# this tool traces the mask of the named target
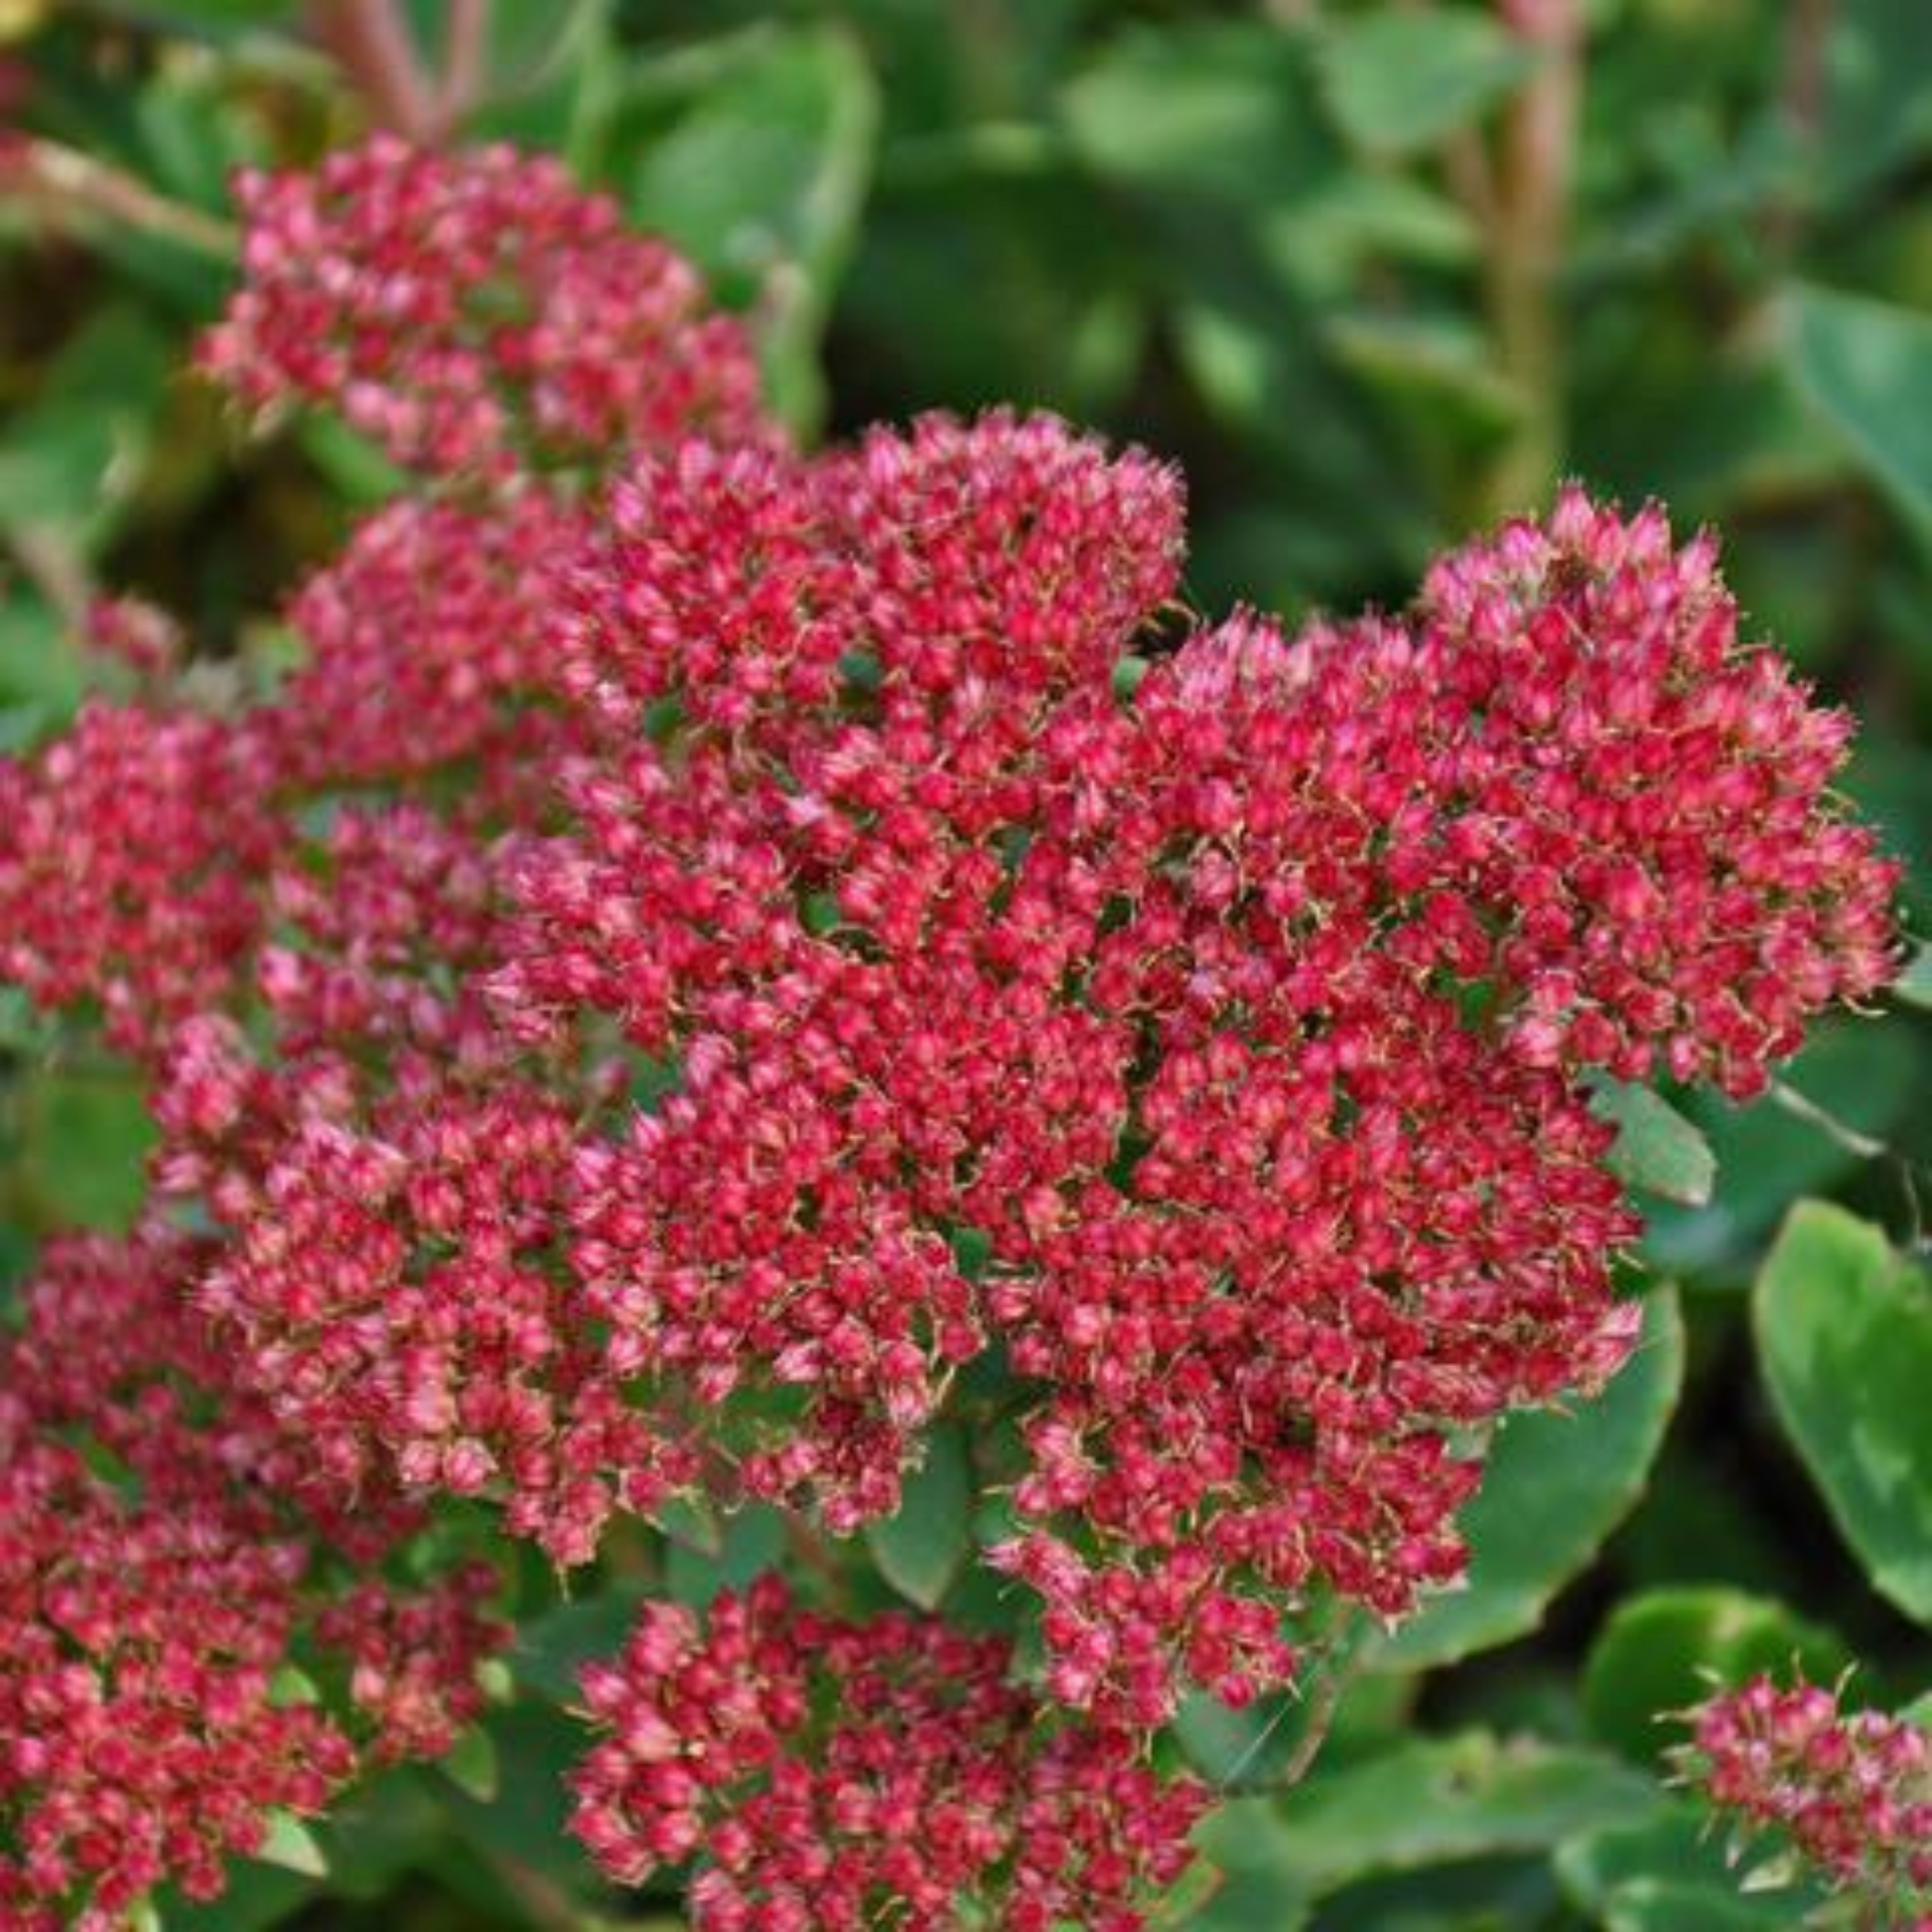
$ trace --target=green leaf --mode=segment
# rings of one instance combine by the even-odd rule
[[[1744,1896],[1725,1859],[1723,1833],[1713,1830],[1708,1812],[1698,1805],[1680,1799],[1643,1822],[1604,1827],[1578,1835],[1557,1849],[1554,1863],[1566,1895],[1611,1932],[1764,1932],[1765,1928],[1802,1926],[1818,1894],[1809,1891]]]
[[[480,1802],[487,1804],[495,1798],[499,1789],[500,1771],[494,1744],[487,1729],[478,1724],[462,1733],[448,1753],[438,1761],[438,1769],[456,1786]]]
[[[1932,147],[1932,98],[1923,81],[1932,67],[1932,11],[1916,0],[1837,0],[1826,20],[1824,63],[1826,84],[1820,133],[1827,196],[1838,198],[1854,193]]]
[[[866,1540],[879,1569],[897,1591],[927,1610],[936,1608],[971,1550],[973,1487],[965,1439],[954,1425],[941,1425],[930,1432],[924,1463],[904,1481],[900,1507],[894,1517],[867,1527]]]
[[[277,1708],[312,1706],[321,1703],[321,1692],[308,1674],[293,1664],[284,1664],[277,1669],[270,1681],[269,1696],[271,1704]]]
[[[1105,180],[1141,193],[1211,198],[1261,211],[1308,192],[1312,179],[1332,173],[1338,156],[1318,117],[1303,49],[1296,41],[1261,22],[1191,22],[1115,35],[1063,90],[1060,110],[1075,154]]]
[[[1784,340],[1787,369],[1802,396],[1837,433],[1850,455],[1898,507],[1922,538],[1932,542],[1932,318],[1880,301],[1800,284],[1784,297]]]
[[[834,290],[850,258],[873,166],[879,109],[876,83],[857,40],[836,27],[814,26],[747,36],[723,72],[709,79],[659,137],[645,146],[630,172],[624,195],[632,217],[663,232],[712,276],[726,299],[751,304],[771,401],[784,420],[803,431],[816,428],[825,404],[816,357]]]
[[[266,1835],[251,1855],[256,1861],[306,1876],[321,1878],[328,1874],[329,1864],[321,1844],[307,1825],[287,1811],[276,1810],[270,1814]]]
[[[84,327],[72,335],[36,386],[33,403],[13,415],[0,432],[0,530],[51,530],[78,556],[92,555],[111,534],[137,480],[162,405],[171,352],[170,344],[132,304],[119,303],[101,308]]]
[[[1725,1686],[1737,1686],[1762,1671],[1786,1679],[1796,1667],[1814,1682],[1831,1680],[1849,1660],[1843,1644],[1828,1632],[1803,1621],[1776,1601],[1715,1586],[1662,1588],[1618,1604],[1590,1651],[1583,1678],[1584,1707],[1592,1732],[1639,1762],[1652,1760],[1676,1735],[1664,1717],[1689,1708],[1711,1693],[1713,1678]]]
[[[1605,1079],[1590,1099],[1593,1112],[1619,1129],[1607,1160],[1611,1172],[1627,1185],[1691,1207],[1702,1206],[1711,1199],[1717,1173],[1717,1160],[1707,1139],[1696,1126],[1650,1088]]]
[[[1927,1421],[1928,1391],[1932,1391],[1932,1293],[1920,1271],[1896,1257],[1881,1231],[1834,1205],[1805,1201],[1793,1209],[1756,1282],[1752,1311],[1757,1350],[1774,1407],[1839,1527],[1878,1591],[1921,1622],[1932,1622],[1932,1430]]]
[[[1667,1285],[1647,1296],[1643,1333],[1636,1354],[1601,1395],[1571,1410],[1517,1415],[1501,1424],[1480,1489],[1459,1520],[1472,1555],[1465,1586],[1433,1598],[1374,1656],[1377,1668],[1411,1669],[1447,1664],[1535,1630],[1556,1593],[1584,1568],[1640,1495],[1680,1393],[1684,1364],[1683,1324],[1675,1290]]]
[[[1230,1873],[1266,1874],[1296,1897],[1318,1897],[1368,1874],[1421,1868],[1494,1854],[1542,1851],[1587,1830],[1642,1820],[1655,1812],[1660,1801],[1651,1780],[1606,1753],[1473,1732],[1447,1738],[1414,1739],[1344,1770],[1316,1774],[1282,1798],[1236,1800],[1205,1821],[1197,1836],[1208,1858]]]
[[[1519,86],[1537,63],[1534,55],[1491,16],[1465,7],[1444,7],[1425,12],[1387,8],[1343,18],[1327,29],[1320,44],[1325,99],[1338,128],[1356,145],[1383,154],[1415,154],[1477,120]]]
[[[25,1125],[22,1178],[36,1207],[54,1222],[120,1231],[130,1224],[145,1195],[145,1163],[156,1136],[140,1091],[119,1079],[47,1070],[27,1080],[20,1097]]]
[[[1696,1211],[1661,1202],[1647,1216],[1645,1256],[1659,1271],[1709,1271],[1753,1260],[1751,1251],[1774,1227],[1795,1197],[1824,1189],[1860,1166],[1860,1157],[1814,1122],[1792,1113],[1773,1094],[1740,1108],[1704,1093],[1688,1098],[1684,1111],[1707,1136],[1716,1155],[1718,1178],[1712,1202]],[[1782,1083],[1863,1134],[1882,1139],[1896,1127],[1920,1082],[1924,1059],[1912,1029],[1845,1016],[1821,1025],[1806,1047],[1785,1069]]]
[[[1909,962],[1890,990],[1895,999],[1921,1009],[1932,1009],[1932,947],[1921,941],[1915,945]]]
[[[629,1635],[647,1591],[645,1585],[625,1580],[610,1584],[592,1595],[563,1604],[518,1627],[510,1657],[516,1681],[559,1704],[570,1705],[578,1701],[578,1675],[585,1662],[615,1656]]]
[[[776,1563],[785,1545],[784,1517],[769,1505],[753,1503],[724,1518],[719,1548],[709,1556],[675,1541],[668,1546],[666,1564],[668,1591],[674,1598],[697,1607],[707,1606],[722,1589],[741,1589]]]

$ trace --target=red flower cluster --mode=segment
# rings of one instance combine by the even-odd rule
[[[95,704],[84,710],[70,732],[26,762],[0,758],[0,978],[20,985],[45,1006],[96,1001],[110,1041],[128,1050],[148,1050],[181,1019],[233,998],[236,965],[257,934],[259,907],[252,881],[275,848],[280,829],[266,802],[272,774],[255,740],[210,718]]]
[[[249,280],[208,359],[250,404],[327,401],[433,482],[370,519],[290,607],[311,658],[275,696],[223,719],[167,709],[155,626],[124,613],[103,633],[149,668],[152,708],[90,711],[68,740],[0,771],[0,969],[49,1004],[94,1000],[157,1073],[158,1186],[211,1230],[169,1256],[169,1322],[123,1324],[140,1399],[87,1422],[113,1453],[240,1429],[270,1471],[256,1518],[215,1512],[255,1565],[332,1528],[327,1497],[484,1496],[563,1565],[592,1560],[614,1512],[650,1515],[692,1485],[815,1511],[835,1535],[892,1512],[935,1417],[989,1392],[1011,1418],[1013,1530],[987,1558],[1039,1594],[1053,1724],[1003,1683],[1005,1655],[921,1624],[828,1625],[764,1592],[697,1629],[660,1611],[591,1697],[614,1731],[585,1776],[585,1835],[622,1876],[707,1846],[699,1903],[716,1926],[804,1924],[787,1892],[945,1909],[868,1821],[942,1808],[959,1885],[997,1883],[1012,1927],[1117,1910],[1166,1873],[1194,1798],[1156,1796],[1134,1742],[1194,1683],[1236,1704],[1292,1675],[1294,1615],[1317,1589],[1394,1618],[1462,1566],[1454,1519],[1499,1415],[1607,1378],[1636,1332],[1609,1266],[1632,1233],[1583,1076],[1664,1071],[1750,1093],[1816,1010],[1884,981],[1892,872],[1830,797],[1847,728],[1737,632],[1708,547],[1566,494],[1552,515],[1453,554],[1407,617],[1284,632],[1245,615],[1158,650],[1184,544],[1177,480],[1043,418],[932,419],[807,459],[756,416],[743,335],[701,311],[691,272],[540,161],[427,158],[380,140],[302,179],[247,182]],[[380,1538],[321,1597],[295,1573],[261,1628],[336,1644],[394,1748],[441,1749],[467,1715],[479,1639],[466,1609],[391,1599],[372,1581]],[[114,1267],[75,1278],[75,1362],[119,1348]],[[0,1640],[39,1630],[52,1548],[31,1531]],[[166,1393],[184,1378],[216,1395],[212,1425]]]
[[[276,1810],[316,1813],[360,1759],[440,1752],[482,1707],[476,1668],[505,1634],[481,1608],[496,1578],[484,1569],[399,1594],[373,1571],[345,1597],[334,1581],[347,1559],[370,1567],[411,1523],[397,1504],[317,1489],[299,1441],[278,1433],[259,1404],[227,1384],[215,1340],[188,1310],[183,1282],[206,1257],[183,1237],[152,1227],[123,1244],[96,1237],[57,1244],[27,1293],[26,1327],[0,1354],[0,1920],[27,1931],[72,1925],[108,1932],[151,1887],[172,1877],[193,1897],[211,1897],[224,1883],[223,1860],[258,1848]],[[297,1653],[326,1661],[333,1650],[354,1659],[357,1722],[347,1728],[314,1702],[289,1700],[277,1678]],[[388,1675],[365,1682],[372,1657]]]
[[[578,1770],[575,1829],[614,1876],[637,1884],[662,1864],[702,1859],[689,1892],[694,1924],[716,1932],[856,1932],[887,1917],[909,1932],[955,1926],[969,1900],[1006,1932],[1044,1932],[1073,1921],[1101,1932],[1131,1932],[1146,1922],[1136,1904],[1176,1878],[1191,1861],[1185,1838],[1209,1794],[1190,1779],[1159,1784],[1127,1735],[1053,1726],[1033,1697],[1010,1682],[1011,1652],[1004,1639],[967,1636],[935,1621],[889,1613],[862,1625],[828,1619],[793,1604],[781,1583],[768,1579],[714,1603],[705,1628],[681,1605],[648,1605],[620,1660],[586,1669],[582,1685],[592,1721],[607,1733]]]
[[[529,457],[595,458],[701,427],[726,437],[759,435],[756,365],[736,325],[700,314],[703,290],[693,270],[660,242],[624,233],[614,202],[578,193],[555,158],[523,158],[501,147],[472,153],[459,165],[383,137],[327,158],[312,174],[242,175],[235,188],[247,227],[244,288],[208,344],[207,366],[253,407],[324,402],[410,468],[507,478]]]
[[[1839,1694],[1803,1682],[1785,1691],[1761,1676],[1738,1690],[1719,1694],[1690,1714],[1692,1740],[1674,1753],[1680,1774],[1750,1832],[1775,1832],[1834,1888],[1847,1891],[1875,1914],[1868,1922],[1923,1932],[1932,1925],[1932,1735],[1919,1725],[1875,1712],[1842,1713]]]

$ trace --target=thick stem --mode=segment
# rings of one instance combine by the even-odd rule
[[[1535,69],[1507,112],[1502,131],[1487,246],[1487,299],[1500,366],[1522,397],[1524,416],[1489,479],[1485,513],[1504,516],[1529,508],[1549,489],[1564,456],[1566,356],[1558,284],[1568,233],[1583,88],[1585,30],[1581,0],[1506,0],[1502,11],[1518,38],[1538,57]]]
[[[437,95],[441,134],[446,137],[461,126],[483,96],[487,70],[489,0],[450,0],[444,66]]]
[[[432,143],[443,133],[443,106],[423,68],[412,35],[393,0],[311,0],[310,19],[316,36],[353,80],[377,122],[415,143]]]
[[[149,233],[210,256],[229,258],[237,251],[238,236],[228,224],[194,207],[160,197],[136,178],[63,143],[35,136],[20,136],[0,146],[0,197],[17,198],[53,220],[81,222],[97,217]]]

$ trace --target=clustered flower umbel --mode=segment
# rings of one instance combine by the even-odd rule
[[[1902,1717],[1840,1708],[1844,1692],[1802,1682],[1783,1688],[1761,1675],[1737,1689],[1718,1693],[1687,1715],[1692,1736],[1673,1752],[1677,1772],[1751,1839],[1768,1840],[1777,1856],[1794,1853],[1806,1867],[1862,1910],[1861,1924],[1916,1932],[1932,1929],[1932,1733]]]
[[[193,1240],[151,1224],[124,1241],[89,1235],[55,1242],[27,1292],[24,1328],[0,1347],[0,1923],[23,1932],[105,1932],[166,1877],[196,1899],[215,1895],[225,1882],[224,1859],[258,1849],[279,1812],[314,1813],[365,1763],[446,1752],[482,1708],[478,1666],[506,1635],[483,1606],[497,1580],[485,1566],[403,1587],[386,1580],[380,1559],[415,1526],[407,1506],[374,1493],[352,1499],[312,1490],[301,1445],[225,1373],[215,1338],[193,1313],[185,1289],[203,1258]],[[342,1710],[325,1710],[286,1670],[299,1655],[321,1674],[348,1672]]]
[[[1208,1794],[1188,1779],[1162,1786],[1122,1732],[1042,1727],[1035,1698],[1014,1684],[1006,1639],[954,1631],[938,1620],[892,1612],[855,1625],[798,1606],[776,1577],[764,1577],[746,1595],[722,1594],[703,1621],[681,1604],[648,1604],[621,1658],[585,1669],[585,1705],[605,1735],[578,1770],[576,1830],[608,1871],[631,1884],[703,1848],[709,1861],[690,1890],[695,1920],[717,1932],[855,1932],[877,1923],[876,1901],[889,1896],[904,1932],[942,1932],[963,1896],[976,1898],[1013,1932],[1048,1932],[1070,1922],[1102,1932],[1130,1932],[1144,1921],[1132,1907],[1147,1886],[1169,1884],[1189,1863],[1184,1839]]]
[[[808,458],[757,413],[751,350],[682,265],[540,161],[425,157],[382,139],[304,176],[244,182],[248,284],[210,345],[209,366],[256,409],[332,405],[420,475],[289,606],[310,658],[277,694],[218,720],[167,704],[91,708],[69,738],[0,770],[0,964],[47,1004],[94,1001],[155,1075],[158,1198],[210,1228],[188,1294],[242,1401],[307,1448],[312,1488],[484,1497],[563,1566],[591,1561],[614,1514],[650,1515],[693,1486],[805,1511],[836,1537],[894,1512],[934,1420],[994,1391],[1013,1422],[1008,1534],[984,1556],[1039,1601],[1044,1673],[1018,1704],[999,1659],[921,1623],[830,1624],[766,1591],[699,1631],[667,1610],[585,1693],[609,1733],[582,1780],[584,1836],[620,1876],[702,1851],[701,1923],[777,1927],[835,1864],[855,1910],[944,1911],[837,1822],[904,1787],[973,1813],[957,1877],[1029,1928],[1083,1886],[1122,1927],[1170,1866],[1194,1799],[1143,1803],[1144,1741],[1192,1684],[1236,1705],[1293,1677],[1295,1613],[1318,1592],[1393,1619],[1462,1569],[1454,1521],[1500,1414],[1602,1384],[1632,1347],[1639,1313],[1609,1283],[1635,1222],[1608,1173],[1587,1079],[1664,1074],[1750,1096],[1822,1006],[1868,996],[1891,973],[1890,868],[1830,793],[1849,730],[1739,631],[1707,539],[1676,548],[1658,511],[1623,517],[1579,493],[1439,563],[1410,613],[1289,632],[1246,613],[1164,647],[1184,542],[1176,476],[1042,417],[930,418]],[[824,1816],[828,1865],[799,1865],[770,1820]],[[722,1724],[756,1785],[692,1771]]]

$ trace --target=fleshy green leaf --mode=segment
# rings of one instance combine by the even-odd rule
[[[1571,1410],[1518,1415],[1501,1424],[1481,1486],[1460,1520],[1471,1554],[1466,1586],[1434,1598],[1382,1648],[1376,1659],[1378,1668],[1416,1668],[1445,1664],[1536,1629],[1550,1600],[1585,1567],[1640,1494],[1680,1393],[1684,1362],[1683,1324],[1674,1289],[1667,1286],[1648,1296],[1643,1335],[1635,1355],[1601,1395]]]
[[[625,1581],[611,1583],[592,1595],[565,1603],[520,1626],[509,1658],[515,1681],[562,1705],[578,1700],[578,1673],[591,1660],[615,1656],[629,1635],[647,1591],[642,1585]]]
[[[1449,1738],[1414,1739],[1344,1770],[1316,1774],[1283,1797],[1238,1800],[1219,1809],[1202,1827],[1198,1837],[1209,1859],[1232,1875],[1266,1876],[1293,1898],[1314,1898],[1373,1873],[1416,1869],[1488,1855],[1544,1850],[1585,1831],[1639,1821],[1653,1814],[1661,1801],[1651,1780],[1605,1753],[1471,1732]]]
[[[1423,12],[1386,8],[1340,19],[1324,35],[1321,50],[1325,97],[1336,124],[1350,140],[1367,149],[1388,154],[1412,154],[1476,121],[1522,82],[1535,66],[1535,57],[1493,17],[1469,7],[1443,7]]]
[[[1890,991],[1895,998],[1918,1008],[1932,1009],[1932,947],[1921,941],[1915,946],[1907,966],[1891,986]]]
[[[900,1593],[927,1610],[936,1608],[972,1548],[970,1464],[963,1437],[957,1428],[944,1424],[931,1432],[923,1464],[905,1480],[900,1507],[894,1517],[868,1527],[866,1541],[882,1573]]]
[[[23,1177],[34,1204],[57,1222],[112,1230],[125,1229],[138,1209],[145,1193],[145,1162],[156,1135],[139,1091],[116,1078],[48,1071],[29,1080],[21,1097],[25,1124]]]
[[[267,1833],[252,1855],[257,1862],[277,1866],[301,1875],[321,1878],[328,1874],[329,1864],[321,1844],[307,1825],[288,1812],[278,1810],[270,1814]]]
[[[1928,1427],[1927,1395],[1932,1389],[1932,1294],[1922,1273],[1896,1256],[1881,1231],[1834,1205],[1805,1201],[1793,1209],[1755,1284],[1752,1315],[1759,1357],[1777,1414],[1847,1540],[1879,1592],[1922,1622],[1932,1622],[1932,1427]]]
[[[1786,296],[1784,321],[1787,366],[1801,394],[1838,433],[1850,454],[1924,537],[1932,541],[1932,319],[1892,304],[1810,286],[1798,286]]]
[[[816,26],[750,36],[722,72],[712,77],[637,159],[624,192],[632,217],[665,233],[709,273],[728,297],[752,304],[771,402],[794,427],[813,428],[824,410],[823,382],[815,361],[833,291],[849,259],[873,165],[879,110],[876,83],[857,40],[834,26]]]
[[[1073,150],[1097,175],[1143,194],[1206,197],[1263,209],[1309,191],[1311,177],[1331,172],[1336,158],[1332,136],[1321,126],[1301,45],[1262,23],[1193,21],[1161,28],[1144,27],[1114,37],[1064,90],[1061,107]]]
[[[487,1804],[495,1798],[499,1789],[500,1773],[495,1747],[488,1731],[479,1724],[463,1732],[453,1747],[438,1763],[438,1769],[456,1786],[480,1802]]]
[[[1801,1926],[1818,1894],[1803,1890],[1774,1896],[1743,1894],[1725,1862],[1723,1835],[1713,1831],[1705,1809],[1688,1801],[1675,1801],[1647,1821],[1604,1827],[1578,1835],[1558,1848],[1554,1865],[1567,1896],[1611,1932],[1764,1932],[1768,1928]]]
[[[285,1664],[277,1669],[270,1681],[269,1700],[276,1708],[286,1708],[317,1705],[321,1700],[319,1689],[309,1675],[294,1664]]]
[[[1582,1685],[1586,1713],[1593,1733],[1634,1759],[1649,1762],[1676,1733],[1659,1719],[1689,1707],[1710,1693],[1712,1678],[1732,1687],[1763,1670],[1785,1678],[1796,1667],[1814,1682],[1830,1680],[1849,1660],[1843,1645],[1829,1633],[1803,1621],[1777,1602],[1722,1587],[1690,1587],[1655,1590],[1618,1604],[1590,1651]]]
[[[1659,1095],[1644,1086],[1605,1080],[1591,1098],[1592,1111],[1619,1129],[1606,1163],[1624,1184],[1694,1208],[1710,1201],[1717,1173],[1716,1157],[1702,1132]]]

